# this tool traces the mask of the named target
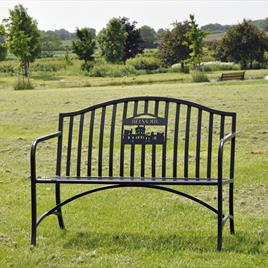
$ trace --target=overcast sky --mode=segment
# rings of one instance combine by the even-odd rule
[[[188,18],[190,14],[194,14],[199,25],[204,25],[210,23],[233,24],[241,21],[245,18],[250,19],[263,19],[268,17],[268,1],[236,1],[232,0],[218,1],[206,1],[202,0],[198,1],[166,1],[140,0],[132,1],[128,0],[122,1],[114,1],[110,0],[104,1],[65,1],[61,0],[55,1],[51,0],[43,1],[38,0],[26,1],[15,1],[11,0],[7,1],[0,0],[0,23],[3,18],[8,17],[9,11],[15,5],[20,3],[28,9],[28,13],[37,20],[39,29],[44,30],[53,30],[63,28],[73,32],[75,31],[76,27],[90,27],[94,28],[98,31],[104,27],[110,18],[114,17],[125,16],[138,22],[138,27],[144,25],[148,25],[156,29],[163,28],[169,28],[171,23],[176,21],[182,21]]]

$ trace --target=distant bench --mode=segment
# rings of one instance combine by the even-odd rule
[[[161,190],[182,196],[200,204],[210,210],[217,215],[218,229],[217,249],[221,251],[223,226],[230,218],[230,233],[234,234],[233,201],[235,146],[236,113],[216,110],[188,101],[172,98],[164,97],[143,96],[119,99],[97,104],[81,110],[59,114],[58,132],[37,139],[32,143],[31,152],[31,201],[32,221],[31,244],[36,245],[36,233],[38,225],[48,216],[53,214],[57,216],[60,227],[64,229],[64,222],[61,208],[72,201],[89,194],[109,189],[129,187],[140,187]],[[57,138],[56,173],[44,178],[36,175],[36,152],[38,143],[51,139]],[[37,197],[36,190],[37,184],[55,184],[56,205],[52,208],[37,218]],[[189,194],[179,191],[179,186],[194,186],[217,187],[217,208]],[[95,184],[100,186],[96,188],[92,188],[61,201],[60,186],[64,184],[78,185],[83,184]],[[229,186],[229,213],[223,214],[223,185]],[[231,142],[230,146],[228,162],[223,163],[223,151],[226,142]],[[215,194],[211,191],[211,197]],[[104,198],[102,202],[107,202]]]
[[[221,77],[219,77],[219,81],[233,80],[237,79],[238,80],[244,80],[245,73],[244,71],[242,72],[236,72],[226,73],[222,73]]]

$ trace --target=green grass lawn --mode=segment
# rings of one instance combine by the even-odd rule
[[[43,81],[46,87],[39,86],[34,90],[14,91],[10,85],[12,78],[0,78],[0,267],[268,267],[268,135],[268,81],[260,80],[251,80],[196,84],[191,83],[167,82],[157,83],[157,80],[145,85],[89,86],[76,84],[73,88],[72,77],[62,77],[67,81],[63,89],[58,85],[59,81]],[[216,216],[204,208],[186,199],[164,192],[145,189],[119,189],[100,193],[82,198],[63,208],[66,227],[65,231],[60,230],[55,216],[48,217],[39,227],[37,238],[38,247],[30,247],[30,197],[29,156],[30,144],[36,137],[56,131],[58,113],[82,108],[100,102],[116,98],[137,95],[156,95],[180,98],[203,104],[217,109],[237,112],[237,149],[235,179],[235,222],[236,234],[231,237],[227,223],[224,230],[222,252],[216,252],[217,220]],[[45,175],[53,168],[55,142],[49,142],[39,148],[45,152],[37,157],[42,163],[39,167],[39,172]],[[54,204],[54,189],[50,185],[39,185],[38,190],[39,215]],[[216,190],[199,187],[190,187],[182,189],[215,205]],[[62,187],[64,198],[91,186],[66,186]]]
[[[67,88],[95,87],[98,86],[112,86],[137,85],[157,83],[188,83],[192,81],[192,75],[178,72],[133,75],[121,77],[92,77],[82,74],[80,70],[80,62],[76,59],[74,66],[69,66],[66,70],[62,70],[55,72],[33,72],[31,76],[31,81],[35,89]],[[16,75],[11,76],[1,73],[0,76],[0,88],[5,90],[14,88],[17,79]],[[257,70],[247,70],[245,73],[245,79],[249,80],[262,79],[268,75],[268,69],[261,69]],[[235,71],[213,71],[211,72],[205,72],[211,82],[216,82],[222,73],[231,72]]]

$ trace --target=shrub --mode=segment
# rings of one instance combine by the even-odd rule
[[[209,80],[206,74],[202,71],[193,71],[192,74],[192,81],[195,82],[209,82]]]
[[[235,70],[239,70],[240,68],[240,66],[239,65],[232,62],[225,62],[215,61],[211,61],[209,62],[203,62],[201,65],[201,69],[206,72],[217,71],[222,71]],[[176,63],[171,66],[172,70],[177,70],[177,71],[189,73],[189,69],[187,65],[183,66],[186,71],[183,70],[180,63]]]
[[[264,60],[264,62],[260,62],[256,60],[253,60],[252,65],[252,69],[259,69],[266,68],[267,64]]]
[[[81,68],[82,71],[84,71],[88,72],[92,69],[94,65],[93,61],[90,61],[82,63]]]
[[[65,65],[63,61],[40,61],[33,63],[30,68],[32,72],[56,72],[60,70],[65,68]]]
[[[137,70],[155,70],[161,67],[161,60],[155,57],[147,57],[140,54],[134,58],[128,59],[126,62],[126,64],[132,66]]]
[[[239,65],[232,62],[224,62],[216,61],[213,61],[209,62],[203,62],[201,66],[203,71],[223,71],[234,70],[238,70],[240,69]]]
[[[14,86],[14,89],[17,90],[33,89],[34,88],[32,84],[29,79],[24,80],[24,79],[19,78]]]
[[[184,64],[185,65],[181,65],[181,63],[176,63],[178,64],[173,64],[171,67],[171,71],[174,72],[189,73],[190,71],[190,70],[189,66]]]
[[[16,73],[16,69],[17,69],[15,65],[14,64],[4,63],[2,64],[0,64],[0,73],[10,74],[14,74]]]
[[[137,72],[133,66],[126,65],[112,64],[97,64],[90,70],[88,74],[91,76],[96,77],[120,77],[127,76],[135,74],[137,74]]]

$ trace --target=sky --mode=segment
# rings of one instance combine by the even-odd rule
[[[174,1],[139,0],[133,1],[128,0],[122,1],[115,1],[111,0],[101,1],[80,0],[66,1],[61,0],[55,1],[51,0],[43,1],[38,0],[18,1],[11,0],[7,1],[0,0],[0,22],[9,15],[9,9],[11,9],[17,4],[21,4],[28,9],[29,15],[36,19],[40,30],[53,30],[63,28],[69,31],[74,32],[77,27],[90,27],[100,31],[112,17],[121,17],[126,16],[132,21],[138,21],[137,26],[148,25],[152,27],[156,30],[160,28],[170,28],[172,23],[176,21],[183,21],[189,18],[189,14],[194,14],[196,18],[197,22],[200,26],[210,23],[233,24],[240,22],[245,18],[254,20],[268,18],[268,1],[251,1],[247,0],[241,1],[230,0],[220,1],[214,0],[184,1],[180,0]]]

